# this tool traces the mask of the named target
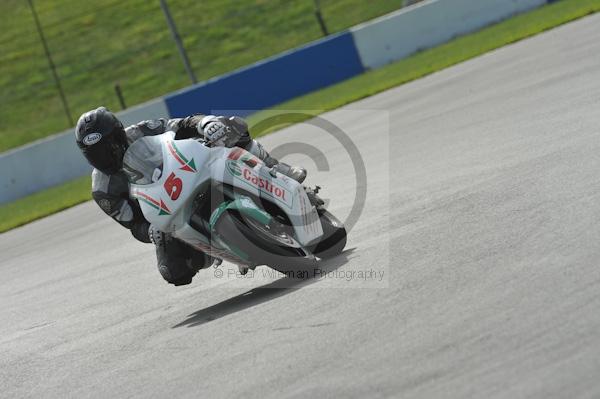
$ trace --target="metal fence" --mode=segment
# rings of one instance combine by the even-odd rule
[[[191,84],[171,35],[159,0],[98,0],[94,2],[82,2],[78,0],[32,1],[37,12],[40,27],[65,94],[65,100],[74,119],[85,110],[102,104],[116,110],[123,106],[114,86],[119,85],[123,102],[132,105]],[[331,34],[402,7],[405,0],[378,0],[374,2],[359,0],[222,0],[205,1],[186,0],[166,0],[191,63],[191,69],[198,80],[205,80],[319,38],[325,33]],[[0,150],[69,127],[51,70],[35,25],[31,7],[23,0],[3,0],[0,7],[4,19],[0,39]]]

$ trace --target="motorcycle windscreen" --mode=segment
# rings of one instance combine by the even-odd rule
[[[163,160],[161,140],[161,136],[147,136],[139,139],[132,143],[127,150],[123,159],[123,169],[130,183],[141,185],[151,184],[159,180],[162,174],[163,166]]]

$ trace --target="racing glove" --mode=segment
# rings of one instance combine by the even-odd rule
[[[202,133],[207,143],[212,146],[220,146],[231,147],[236,146],[245,147],[251,140],[248,131],[248,127],[246,123],[242,118],[234,116],[229,118],[221,116],[208,115],[204,117],[198,126],[199,133]]]

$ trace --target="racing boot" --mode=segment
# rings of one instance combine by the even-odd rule
[[[305,180],[307,175],[307,171],[303,168],[295,166],[291,166],[285,163],[281,162],[272,167],[272,172],[278,172],[283,174],[301,183]]]
[[[291,166],[285,163],[281,162],[274,158],[266,151],[262,145],[255,140],[251,140],[253,141],[245,148],[251,153],[260,159],[269,167],[271,167],[271,173],[273,176],[276,171],[295,180],[302,184],[307,177],[307,171],[303,167]]]

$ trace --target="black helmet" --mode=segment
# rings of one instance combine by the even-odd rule
[[[122,167],[123,156],[128,146],[124,129],[122,123],[117,119],[115,115],[103,107],[101,107],[83,114],[79,119],[75,130],[76,140],[78,146],[92,166],[106,174],[113,174],[118,172]]]

